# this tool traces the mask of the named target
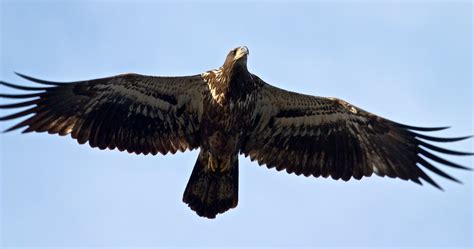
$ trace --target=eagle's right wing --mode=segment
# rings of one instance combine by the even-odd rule
[[[10,120],[34,114],[6,131],[26,127],[25,132],[47,132],[53,134],[65,135],[69,134],[81,144],[88,142],[93,147],[126,150],[131,153],[153,154],[182,151],[199,147],[200,143],[199,132],[200,122],[203,111],[203,100],[208,93],[206,84],[199,75],[182,77],[157,77],[134,74],[127,74],[92,80],[67,83],[50,82],[19,74],[23,78],[44,85],[39,87],[20,86],[1,81],[2,85],[13,88],[33,92],[26,94],[0,94],[0,98],[31,99],[23,102],[0,105],[1,109],[29,107],[27,109],[10,115],[0,117],[0,121]]]
[[[404,125],[389,120],[370,113],[339,99],[312,96],[291,92],[271,86],[265,83],[261,89],[257,102],[255,116],[256,124],[242,147],[242,153],[270,168],[274,167],[278,170],[286,169],[288,173],[328,177],[346,180],[353,178],[357,179],[374,174],[382,176],[395,177],[420,183],[420,178],[435,186],[439,187],[428,175],[424,173],[420,166],[448,179],[457,180],[443,172],[426,159],[430,159],[444,165],[457,168],[468,169],[433,154],[430,150],[452,155],[472,155],[472,153],[458,152],[445,149],[432,145],[427,141],[450,142],[462,140],[469,137],[451,138],[438,138],[417,133],[421,131],[435,131],[443,128],[422,128]]]

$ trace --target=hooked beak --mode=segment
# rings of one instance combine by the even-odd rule
[[[243,57],[248,55],[249,53],[249,51],[247,47],[245,46],[243,46],[238,48],[235,56],[235,60],[237,60]]]

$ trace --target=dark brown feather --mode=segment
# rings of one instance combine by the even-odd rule
[[[261,164],[266,164],[268,168],[285,169],[289,173],[318,176],[329,177],[346,181],[352,178],[357,179],[374,174],[412,181],[419,184],[421,179],[440,189],[442,188],[419,167],[423,167],[445,178],[458,181],[422,158],[418,154],[422,155],[444,165],[462,169],[471,169],[453,163],[434,155],[423,148],[451,155],[470,155],[474,153],[453,151],[438,147],[425,142],[419,139],[438,142],[453,142],[466,139],[472,136],[452,138],[439,138],[413,132],[413,130],[423,132],[438,131],[449,127],[426,128],[404,125],[376,116],[339,99],[316,97],[289,92],[266,84],[261,91],[261,97],[257,104],[256,115],[259,119],[254,128],[242,147],[242,153],[256,160]]]
[[[65,135],[69,134],[81,144],[89,142],[90,146],[101,149],[110,148],[117,148],[134,153],[152,154],[182,151],[199,147],[198,129],[202,102],[203,93],[207,86],[200,76],[178,77],[153,77],[134,74],[129,74],[93,80],[67,83],[46,81],[21,74],[17,74],[23,78],[41,84],[49,85],[51,87],[34,87],[17,85],[1,81],[0,84],[12,88],[25,91],[44,91],[39,93],[25,94],[0,94],[4,98],[36,98],[36,99],[18,103],[0,105],[0,109],[9,109],[23,107],[31,107],[26,110],[0,117],[0,121],[11,120],[33,114],[32,116],[6,130],[10,131],[27,126],[24,132],[47,132],[53,134]],[[179,102],[180,98],[188,100],[185,102]],[[180,126],[181,121],[189,126]]]

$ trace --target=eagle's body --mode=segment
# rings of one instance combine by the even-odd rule
[[[198,159],[182,200],[189,204],[191,208],[201,215],[208,217],[214,217],[216,213],[225,211],[230,207],[236,207],[238,200],[238,155],[244,141],[248,135],[246,131],[252,129],[255,116],[257,96],[262,84],[259,79],[248,72],[245,62],[248,52],[247,48],[235,49],[235,55],[229,56],[221,68],[203,73],[202,78],[208,85],[210,95],[204,99],[204,112],[201,123],[201,150]],[[209,196],[206,192],[215,192],[214,196]],[[235,56],[242,60],[234,60]]]
[[[454,168],[469,169],[432,154],[429,150],[455,155],[472,155],[472,153],[452,151],[432,145],[426,141],[455,142],[469,137],[441,138],[424,135],[416,132],[438,131],[444,128],[425,128],[403,125],[365,111],[339,99],[318,97],[291,92],[271,86],[247,70],[248,48],[242,47],[231,50],[222,67],[198,75],[179,77],[161,77],[127,74],[94,80],[66,83],[51,82],[20,75],[24,78],[47,86],[39,87],[20,86],[4,82],[0,83],[8,87],[35,92],[30,94],[0,94],[0,98],[29,99],[23,102],[0,105],[2,109],[28,107],[28,109],[2,117],[0,121],[8,120],[34,114],[7,131],[27,127],[24,132],[45,132],[62,135],[69,134],[81,144],[88,142],[93,147],[125,150],[131,153],[154,154],[182,151],[199,148],[200,152],[183,196],[183,201],[201,216],[212,218],[238,204],[238,155],[243,154],[267,166],[299,175],[329,177],[346,181],[352,178],[358,179],[374,174],[409,180],[421,184],[420,178],[438,188],[440,187],[422,170],[420,166],[448,179],[458,181],[437,168],[429,160]]]
[[[229,77],[231,78],[221,77],[222,69],[212,71],[203,73],[202,77],[208,84],[211,94],[204,102],[204,113],[202,121],[203,126],[201,131],[203,140],[202,147],[218,157],[227,157],[231,155],[238,155],[242,140],[242,136],[246,130],[251,129],[258,90],[258,86],[259,82],[251,78]],[[236,94],[229,90],[231,87],[222,88],[223,85],[232,85],[235,90]],[[249,90],[244,91],[241,87],[245,87]]]

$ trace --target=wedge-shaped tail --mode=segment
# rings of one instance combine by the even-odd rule
[[[225,171],[213,171],[208,166],[209,162],[209,152],[205,151],[202,148],[194,167],[194,168],[183,195],[183,202],[187,203],[189,207],[193,210],[200,216],[210,218],[215,218],[217,214],[222,213],[237,206],[238,200],[238,158],[235,154],[231,160],[230,169]]]

